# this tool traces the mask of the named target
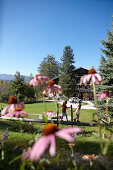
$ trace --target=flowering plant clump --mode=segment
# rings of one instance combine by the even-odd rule
[[[24,103],[22,102],[18,103],[18,101],[16,97],[15,96],[11,96],[8,101],[8,106],[7,106],[1,111],[1,115],[4,115],[8,113],[9,112],[13,112],[16,108],[20,108],[22,111],[24,108]]]
[[[62,93],[62,89],[60,85],[56,85],[54,81],[52,80],[48,82],[48,86],[46,88],[43,92],[43,94],[47,96],[52,93],[55,97],[56,94],[58,94]]]
[[[41,86],[45,83],[44,82],[47,84],[49,79],[48,78],[48,77],[40,75],[42,74],[37,74],[34,78],[30,80],[29,84],[35,86]]]
[[[17,118],[21,116],[23,116],[27,117],[29,115],[27,113],[23,111],[19,108],[15,108],[15,110],[11,112],[4,115],[4,117],[17,117]]]
[[[40,158],[45,152],[48,147],[49,143],[50,145],[49,152],[51,156],[54,156],[56,152],[56,144],[55,137],[57,136],[64,139],[69,142],[74,142],[75,140],[75,138],[71,135],[74,133],[78,133],[82,132],[82,129],[77,127],[76,128],[74,127],[62,128],[64,129],[59,130],[56,125],[52,123],[47,123],[49,124],[46,124],[44,129],[43,132],[44,136],[39,139],[33,146],[33,147],[28,150],[28,151],[23,154],[23,156],[22,160],[26,160],[28,158],[32,161],[39,161]]]
[[[88,72],[88,74],[81,77],[80,81],[80,85],[84,84],[86,86],[89,81],[91,86],[93,83],[97,84],[101,84],[102,83],[102,79],[101,75],[96,72],[93,66]]]
[[[103,147],[101,130],[100,117],[100,113],[98,107],[96,96],[96,85],[101,84],[103,80],[102,79],[101,75],[96,72],[93,66],[88,72],[88,74],[84,76],[81,77],[80,81],[80,85],[85,84],[83,85],[87,85],[87,83],[90,83],[90,85],[93,85],[93,93],[94,99],[96,110],[98,124],[99,132],[100,142],[101,152],[103,152]],[[106,114],[107,116],[108,118],[108,108]],[[91,122],[90,126],[92,124]]]

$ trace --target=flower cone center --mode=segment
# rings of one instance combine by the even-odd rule
[[[43,76],[41,74],[37,74],[36,77]]]
[[[75,146],[75,143],[69,143],[69,146]]]
[[[54,112],[51,110],[47,111],[50,112]]]
[[[11,96],[8,101],[8,104],[16,104],[17,102],[17,98],[15,96]]]
[[[88,72],[88,74],[95,74],[96,72],[96,71],[93,66]]]
[[[49,86],[51,86],[55,84],[54,80],[50,80],[48,83]]]
[[[19,108],[15,108],[15,111],[21,111],[21,109]]]
[[[88,155],[88,159],[93,159],[94,157],[94,155]]]
[[[43,132],[45,136],[50,134],[54,134],[57,130],[58,132],[58,129],[56,125],[52,123],[47,123],[49,124],[45,125],[45,127],[43,131]]]
[[[109,91],[105,90],[104,93],[107,93]]]

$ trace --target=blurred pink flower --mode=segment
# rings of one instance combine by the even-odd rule
[[[90,81],[90,85],[94,84],[93,83],[97,84],[101,84],[102,83],[102,79],[101,75],[96,72],[93,66],[88,72],[88,74],[81,77],[80,81],[80,85],[84,84],[86,86],[89,81]]]
[[[85,155],[82,157],[85,161],[86,160],[90,161],[90,166],[92,166],[92,160],[95,160],[99,158],[100,157],[94,154],[90,155]]]
[[[7,106],[1,111],[1,115],[5,115],[6,113],[14,111],[16,108],[20,108],[22,111],[24,108],[24,103],[23,102],[17,103],[17,98],[15,96],[11,96],[8,101],[8,106]]]
[[[75,140],[75,138],[71,135],[74,133],[78,133],[82,132],[82,129],[78,127],[72,127],[64,128],[60,130],[58,129],[56,125],[52,123],[48,123],[45,127],[43,131],[44,135],[44,136],[37,141],[29,151],[23,154],[23,158],[21,159],[26,160],[28,158],[32,161],[38,161],[40,158],[44,153],[48,147],[49,144],[50,146],[49,152],[51,156],[54,156],[56,152],[56,144],[55,137],[57,136],[64,139],[69,142],[74,142]]]
[[[112,97],[113,95],[113,93],[111,92],[105,91],[102,93],[97,94],[95,95],[99,97],[98,98],[101,102],[101,100],[106,98],[107,97]]]
[[[56,116],[56,113],[50,110],[44,114],[46,115],[46,116],[50,118]]]
[[[54,96],[58,93],[59,95],[62,91],[62,89],[60,85],[56,85],[54,81],[52,80],[48,82],[48,86],[46,88],[43,92],[43,94],[45,94],[47,96],[52,93],[54,94]]]
[[[96,155],[95,157],[95,154],[91,154],[93,155],[84,155],[83,158],[85,160],[95,160],[99,158],[100,157]]]
[[[16,109],[12,112],[5,114],[4,117],[17,117],[17,118],[21,116],[23,116],[27,117],[29,115],[27,113],[23,111],[19,108],[14,108]]]
[[[106,93],[99,93],[101,94],[97,94],[95,95],[99,97],[98,98],[101,102],[101,100],[106,98]]]
[[[30,80],[29,84],[35,86],[41,86],[45,83],[44,82],[47,84],[49,79],[48,78],[48,77],[40,75],[42,74],[37,74],[34,78]]]

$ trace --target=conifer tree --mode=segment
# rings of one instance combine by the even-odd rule
[[[104,47],[105,48],[101,49],[102,53],[105,55],[101,57],[101,59],[99,69],[101,75],[103,79],[103,83],[97,87],[97,92],[99,93],[103,93],[104,91],[113,92],[113,30],[111,31],[108,30],[107,35],[107,39],[106,41],[102,40],[101,42]],[[112,112],[113,110],[113,97],[112,97],[109,102],[109,111]],[[106,106],[106,102],[105,100],[100,103],[99,101],[99,104],[100,108],[104,109],[105,111]]]
[[[48,56],[44,58],[42,62],[41,62],[39,67],[38,67],[37,71],[39,71],[39,73],[40,73],[45,76],[46,76],[50,79],[52,79],[58,76],[59,76],[59,63],[56,61],[54,56],[52,55],[48,55]]]
[[[10,81],[9,85],[10,91],[10,96],[13,95],[17,97],[19,101],[23,101],[23,100],[25,96],[25,85],[26,81],[25,83],[25,77],[21,75],[20,76],[20,72],[18,70],[14,76],[15,76],[15,79]]]
[[[68,97],[73,96],[75,92],[75,84],[76,84],[74,72],[75,69],[74,62],[75,64],[73,51],[70,46],[65,46],[63,53],[63,56],[61,58],[62,63],[61,64],[61,70],[60,74],[59,83],[62,87],[63,94]]]

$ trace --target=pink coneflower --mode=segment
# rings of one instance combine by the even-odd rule
[[[90,161],[90,166],[92,166],[92,160],[95,160],[99,158],[99,156],[93,154],[91,155],[85,155],[82,157],[85,161],[86,160]]]
[[[56,144],[55,137],[57,136],[64,139],[69,142],[74,142],[75,140],[73,136],[71,135],[74,133],[78,133],[82,132],[82,129],[81,128],[73,127],[64,128],[60,130],[58,129],[56,125],[52,123],[48,123],[45,127],[43,131],[44,136],[37,141],[34,145],[28,152],[24,153],[23,158],[23,160],[26,160],[28,158],[32,161],[38,161],[40,158],[44,153],[48,147],[49,144],[50,146],[49,152],[51,156],[54,156],[56,152]]]
[[[84,84],[86,86],[89,81],[90,81],[90,85],[94,84],[93,83],[97,84],[101,84],[102,83],[102,79],[101,75],[96,72],[93,66],[88,72],[88,74],[81,77],[80,81],[80,85]]]
[[[98,98],[101,102],[101,100],[106,98],[107,97],[112,97],[113,95],[113,93],[112,92],[104,91],[103,93],[97,94],[95,95],[99,97]]]
[[[52,80],[48,82],[48,86],[46,88],[43,92],[43,94],[45,94],[47,96],[52,93],[53,93],[55,97],[56,94],[60,94],[62,91],[62,89],[60,85],[56,85],[54,81]]]
[[[14,111],[16,108],[20,108],[22,111],[24,108],[24,103],[23,102],[17,103],[17,98],[15,96],[11,96],[8,101],[8,106],[7,106],[1,111],[1,115],[5,115],[6,113]]]
[[[44,114],[46,115],[46,116],[50,118],[56,116],[56,113],[51,110],[50,110]]]
[[[108,111],[108,105],[110,97],[112,97],[113,95],[113,93],[112,92],[104,91],[103,93],[97,94],[95,95],[99,97],[98,98],[101,102],[102,99],[106,99],[106,114],[107,122],[110,123],[111,122]]]
[[[23,111],[19,108],[15,108],[15,110],[11,112],[4,115],[4,117],[17,117],[17,118],[21,116],[23,116],[27,117],[29,115],[27,113]]]
[[[47,84],[49,79],[48,78],[48,77],[40,75],[42,74],[37,74],[34,78],[30,80],[29,84],[35,86],[41,86],[45,83],[44,82]]]
[[[74,145],[75,147],[75,143],[69,143],[69,146],[73,147]]]

